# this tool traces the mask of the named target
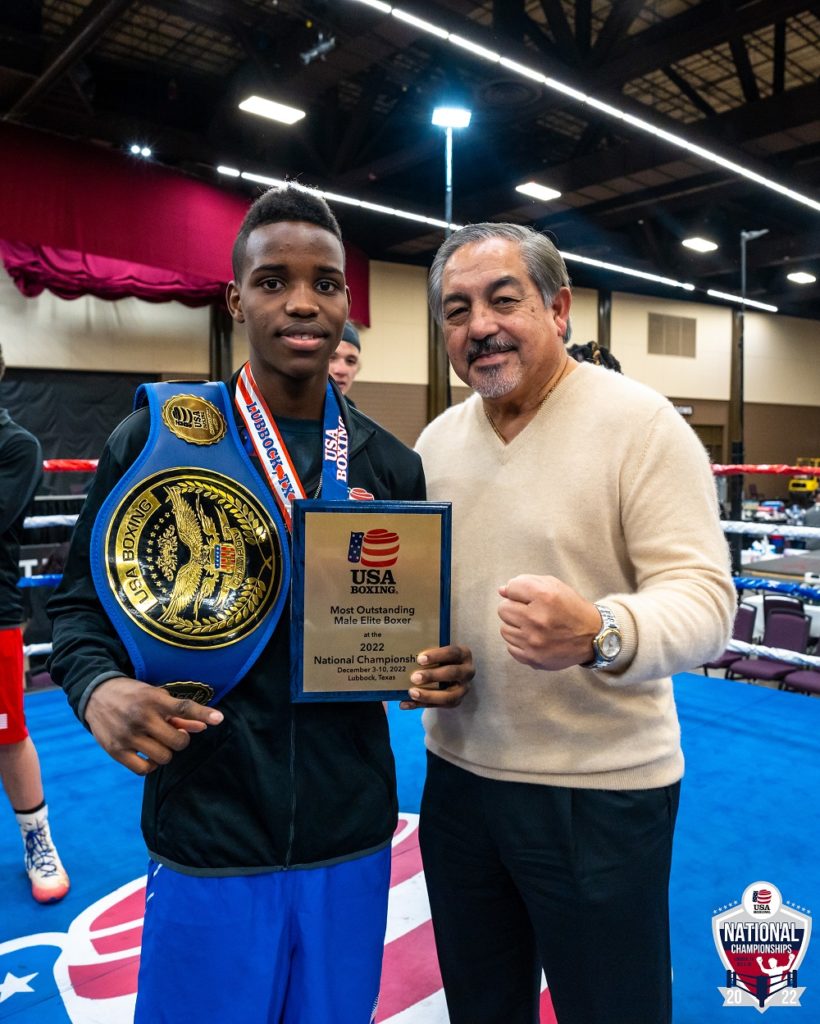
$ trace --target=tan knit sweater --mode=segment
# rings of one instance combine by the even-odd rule
[[[428,749],[455,764],[489,778],[575,787],[620,789],[665,786],[683,775],[683,759],[670,675],[702,664],[725,649],[736,605],[726,541],[719,525],[715,489],[707,457],[696,436],[664,397],[642,385],[588,363],[568,375],[522,432],[507,446],[492,432],[478,395],[448,410],[425,429],[416,446],[424,461],[429,499],[453,502],[452,639],[471,646],[478,671],[471,691],[459,709],[424,712]],[[600,673],[577,667],[559,671],[536,670],[515,662],[499,634],[497,587],[520,573],[556,576],[588,599],[611,606],[624,636],[624,649],[611,670]]]

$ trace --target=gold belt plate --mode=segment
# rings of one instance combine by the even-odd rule
[[[158,639],[175,646],[194,649],[223,647],[238,642],[258,626],[278,597],[283,575],[282,543],[269,513],[252,492],[223,474],[192,467],[177,467],[157,473],[135,484],[121,500],[105,533],[107,581],[120,607],[136,626]]]

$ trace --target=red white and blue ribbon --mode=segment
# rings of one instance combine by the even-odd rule
[[[272,414],[255,380],[249,363],[245,363],[237,379],[235,403],[272,491],[276,499],[289,530],[292,526],[291,506],[293,501],[308,497]],[[320,495],[326,500],[348,500],[348,435],[335,393],[329,381],[324,404],[322,473]]]

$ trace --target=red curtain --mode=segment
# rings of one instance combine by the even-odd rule
[[[3,176],[0,191],[0,238],[17,244],[9,271],[25,295],[46,287],[65,297],[92,294],[114,299],[126,294],[158,301],[174,299],[196,305],[212,301],[231,277],[230,252],[237,230],[252,199],[184,176],[151,163],[94,146],[77,143],[0,122],[0,164]],[[350,317],[365,326],[370,326],[368,260],[360,250],[346,244],[348,282],[354,299]],[[211,298],[204,298],[203,288],[213,288]],[[20,245],[30,250],[22,259]],[[201,301],[189,301],[203,294]]]
[[[0,240],[0,257],[18,289],[27,297],[36,297],[46,289],[64,299],[73,299],[89,294],[107,300],[135,297],[152,302],[175,300],[192,307],[207,305],[224,299],[225,283],[132,262],[46,246],[33,246]]]

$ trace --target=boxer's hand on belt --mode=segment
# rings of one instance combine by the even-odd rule
[[[216,709],[200,705],[191,700],[175,698],[165,690],[127,677],[114,677],[98,685],[89,698],[85,711],[85,720],[96,740],[111,757],[139,775],[144,776],[170,761],[174,753],[187,747],[190,742],[190,734],[203,731],[210,725],[218,725],[223,719],[222,713]]]

